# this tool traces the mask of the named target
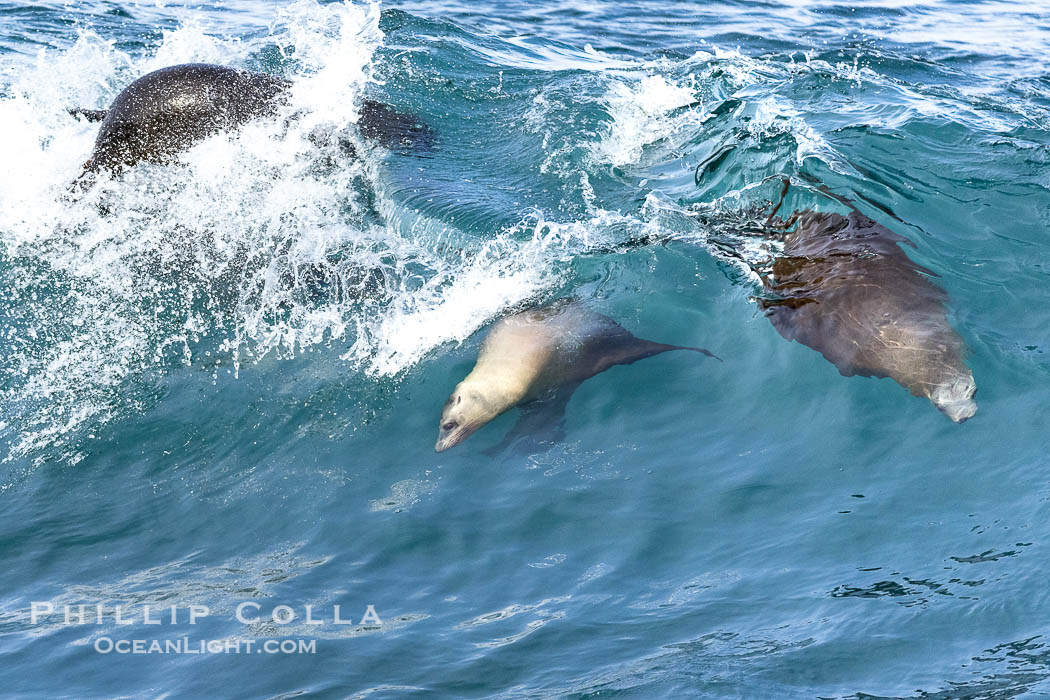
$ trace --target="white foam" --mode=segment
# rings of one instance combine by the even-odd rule
[[[855,64],[832,66],[824,62],[806,60],[800,64],[773,64],[744,55],[738,50],[711,47],[711,51],[699,51],[683,61],[671,62],[665,59],[650,62],[635,71],[619,71],[611,82],[604,101],[610,121],[598,141],[591,145],[591,152],[598,163],[621,167],[644,164],[648,151],[660,142],[667,141],[669,148],[653,149],[656,156],[660,158],[703,131],[705,122],[712,117],[703,101],[716,84],[715,94],[720,96],[711,107],[717,107],[725,96],[730,95],[742,102],[737,113],[748,115],[746,129],[755,142],[787,133],[798,143],[794,159],[799,166],[806,158],[817,157],[839,172],[849,172],[851,168],[793,106],[769,89],[784,79],[783,71],[826,70],[843,79],[855,81],[872,80],[878,77],[872,70]],[[547,107],[540,94],[534,113],[542,115]],[[670,77],[686,71],[686,77]]]
[[[753,115],[747,126],[749,133],[758,140],[782,133],[790,134],[797,143],[795,158],[797,164],[801,165],[806,157],[817,157],[833,165],[838,159],[827,142],[805,121],[800,112],[775,96],[769,96],[757,102]]]
[[[499,44],[478,44],[470,47],[495,64],[509,68],[518,68],[526,70],[565,71],[590,71],[601,72],[618,69],[635,69],[642,65],[638,61],[611,56],[594,48],[587,43],[582,50],[568,46],[543,42],[536,42],[533,36],[517,36],[504,39],[506,47]]]
[[[689,125],[698,125],[702,117],[700,110],[690,110],[676,116],[667,116],[670,111],[690,105],[697,100],[692,88],[671,81],[660,75],[649,75],[636,82],[613,80],[606,98],[607,110],[611,118],[611,122],[602,137],[593,147],[594,155],[599,162],[617,166],[632,164],[639,161],[645,147],[670,136]]]
[[[344,357],[377,376],[393,376],[415,364],[435,348],[445,344],[462,342],[499,313],[554,287],[563,280],[564,269],[558,265],[596,246],[611,242],[611,231],[618,227],[643,225],[637,219],[603,211],[588,220],[566,223],[549,222],[541,220],[525,223],[484,243],[477,249],[463,251],[456,263],[441,270],[416,290],[403,292],[379,321],[361,328],[356,343]],[[521,233],[529,235],[523,242]]]
[[[243,43],[236,38],[224,39],[210,35],[205,27],[197,20],[191,17],[175,30],[163,30],[161,43],[154,55],[134,64],[135,68],[143,74],[169,66],[187,63],[240,64],[249,54],[252,47],[250,43]]]

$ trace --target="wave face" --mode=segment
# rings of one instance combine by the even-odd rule
[[[1050,11],[1021,2],[718,0],[441,2],[131,3],[0,4],[0,543],[0,680],[17,696],[58,696],[92,678],[83,695],[228,696],[232,681],[244,695],[516,697],[857,696],[1006,697],[1050,690],[1050,664],[1044,648],[1045,415],[1050,205]],[[781,339],[756,304],[780,243],[756,235],[779,200],[783,216],[797,209],[841,211],[843,198],[912,244],[905,251],[947,292],[951,323],[968,347],[982,411],[958,427],[890,381],[843,377],[816,352]],[[560,443],[485,456],[515,422],[514,413],[495,420],[453,451],[432,453],[442,403],[471,368],[483,333],[501,315],[569,295],[644,338],[712,349],[722,364],[672,353],[600,374],[573,395]],[[129,82],[162,67],[191,62],[223,64],[284,77],[293,86],[278,113],[200,142],[170,165],[144,164],[73,191],[99,128],[68,109],[104,109]],[[318,653],[264,666],[244,656],[119,656],[94,650],[100,637],[182,637],[318,639]],[[87,626],[29,622],[30,602],[88,606],[97,601],[210,607],[214,614],[197,628],[119,624],[112,615]],[[418,117],[433,136],[424,143],[376,144],[358,124],[366,99]],[[231,615],[242,600],[328,610],[321,625],[240,624]],[[353,610],[355,625],[334,624],[330,606]],[[372,604],[385,624],[356,624]]]

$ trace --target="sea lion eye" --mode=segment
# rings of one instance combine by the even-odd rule
[[[458,427],[458,423],[454,421],[450,421],[442,425],[442,429],[446,431],[450,431]]]

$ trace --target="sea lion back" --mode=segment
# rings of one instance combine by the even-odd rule
[[[965,362],[965,343],[947,321],[947,293],[932,281],[932,272],[910,260],[900,245],[908,241],[856,211],[848,214],[805,212],[799,217],[797,230],[785,237],[784,254],[773,263],[766,285],[778,298],[762,300],[761,305],[776,329],[785,339],[797,341],[818,351],[845,376],[890,377],[917,396],[927,397],[954,421],[961,422],[976,412],[974,379]]]
[[[199,141],[221,131],[238,127],[248,121],[274,112],[280,96],[288,88],[289,82],[274,76],[207,64],[186,64],[158,70],[139,78],[117,96],[101,124],[94,151],[86,169],[93,171],[101,169],[118,170],[142,161],[164,162]]]

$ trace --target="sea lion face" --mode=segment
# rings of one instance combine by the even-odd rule
[[[497,415],[498,411],[493,411],[490,403],[478,389],[460,383],[453,392],[447,401],[442,412],[439,428],[439,435],[435,448],[435,452],[442,452],[459,444],[479,428]]]

